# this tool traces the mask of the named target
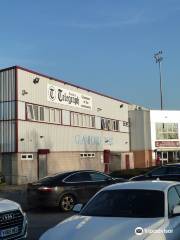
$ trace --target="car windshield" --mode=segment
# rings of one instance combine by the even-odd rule
[[[80,214],[87,216],[93,216],[114,217],[119,217],[142,218],[155,218],[164,216],[164,194],[162,191],[152,190],[134,190],[111,190],[103,191],[96,195],[94,199],[87,204]]]

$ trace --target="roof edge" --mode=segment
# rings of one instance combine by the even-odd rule
[[[105,97],[115,100],[119,102],[125,103],[130,105],[134,105],[130,103],[125,101],[108,95],[98,92],[97,91],[88,89],[84,87],[82,87],[78,85],[65,81],[64,80],[49,76],[50,75],[43,74],[36,71],[25,68],[18,65],[14,65],[14,66],[6,68],[0,69],[0,72],[9,70],[14,69],[19,69],[30,73],[44,77],[53,80],[69,85],[86,91],[89,92]]]

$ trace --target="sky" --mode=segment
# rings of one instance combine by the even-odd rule
[[[163,100],[164,109],[175,110],[180,110],[180,0],[174,0],[59,0],[0,0],[0,68],[17,65],[67,81],[108,95],[128,102],[144,106],[153,109],[160,109],[160,94],[158,65],[155,62],[153,55],[161,49],[163,53],[162,70]]]

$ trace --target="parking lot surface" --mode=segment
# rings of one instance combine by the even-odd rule
[[[27,212],[28,220],[28,240],[37,240],[45,231],[54,226],[65,219],[73,214],[74,213],[64,213],[59,211],[59,209],[34,209]]]

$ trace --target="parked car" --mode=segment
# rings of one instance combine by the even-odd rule
[[[19,204],[15,202],[5,199],[0,198],[0,239],[6,240],[6,239],[10,240],[11,239],[26,239],[27,235],[27,219],[26,215],[22,210]]]
[[[180,163],[177,163],[173,164],[169,164],[158,167],[144,174],[133,177],[129,180],[134,181],[149,180],[153,180],[158,179],[163,180],[176,181],[180,181]]]
[[[180,234],[180,184],[166,181],[148,181],[144,182],[129,182],[122,184],[116,184],[106,187],[97,193],[84,207],[80,203],[73,208],[78,214],[67,219],[50,229],[41,236],[39,240],[62,240],[67,239],[76,240],[83,239],[90,240],[94,239],[103,240],[114,240],[121,239],[128,240],[132,239],[137,240],[179,240]]]
[[[73,171],[61,173],[43,178],[36,182],[28,184],[27,192],[28,202],[30,206],[44,206],[48,207],[53,206],[58,206],[61,210],[65,211],[69,211],[73,209],[74,205],[78,202],[82,203],[86,203],[94,194],[102,188],[106,186],[118,182],[122,182],[126,180],[122,179],[116,179],[109,176],[103,173],[97,171],[87,170],[82,170],[80,171]]]
[[[5,183],[5,177],[0,171],[0,184]]]

